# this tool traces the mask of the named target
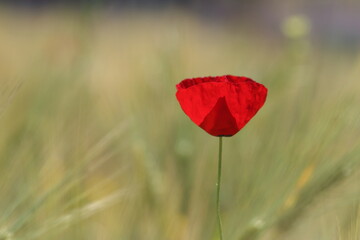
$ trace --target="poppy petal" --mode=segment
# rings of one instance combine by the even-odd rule
[[[222,135],[223,136],[231,136],[235,134],[238,130],[236,119],[233,117],[226,102],[225,97],[220,97],[217,102],[213,108],[205,118],[201,124],[199,126],[210,133],[211,135],[218,136]]]
[[[247,77],[240,77],[229,75],[224,76],[186,79],[176,85],[177,91],[176,95],[181,107],[191,120],[210,134],[216,136],[232,136],[245,126],[248,121],[252,118],[263,105],[266,99],[267,94],[267,90],[263,85],[258,83]]]

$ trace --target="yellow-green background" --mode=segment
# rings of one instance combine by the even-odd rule
[[[269,92],[266,104],[244,129],[233,137],[224,139],[223,174],[221,203],[225,240],[313,240],[358,240],[360,236],[360,178],[358,165],[360,161],[360,56],[357,48],[348,50],[323,46],[322,42],[312,43],[311,21],[303,16],[289,16],[277,27],[283,34],[277,38],[254,28],[246,22],[214,24],[188,11],[172,9],[154,11],[136,10],[123,11],[119,14],[100,10],[91,12],[60,8],[37,11],[0,7],[0,239],[91,240],[217,240],[215,197],[218,139],[207,134],[190,121],[180,108],[175,97],[175,84],[187,77],[230,74],[248,76],[267,86]]]

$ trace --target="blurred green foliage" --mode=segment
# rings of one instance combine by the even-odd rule
[[[269,94],[266,105],[249,124],[233,138],[224,138],[222,201],[222,214],[225,240],[284,239],[323,239],[354,240],[359,238],[360,203],[359,176],[360,146],[358,141],[360,133],[359,89],[360,59],[358,54],[323,48],[310,43],[311,23],[299,15],[283,22],[283,39],[275,39],[241,22],[223,26],[209,24],[187,13],[175,10],[155,13],[129,12],[119,16],[98,12],[86,16],[67,10],[42,12],[38,14],[0,9],[0,180],[0,239],[62,239],[183,240],[216,239],[215,196],[217,140],[193,124],[182,112],[175,98],[175,84],[187,77],[231,74],[248,76],[268,86]]]

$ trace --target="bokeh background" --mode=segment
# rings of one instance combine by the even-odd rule
[[[267,86],[270,92],[266,104],[250,123],[234,137],[224,139],[224,154],[221,204],[225,240],[323,240],[360,240],[360,93],[360,2],[355,0],[271,1],[139,0],[68,1],[32,0],[7,0],[0,3],[0,240],[59,239],[96,240],[218,240],[215,206],[215,191],[218,140],[193,124],[182,112],[175,98],[175,84],[185,78],[228,74],[248,76]]]

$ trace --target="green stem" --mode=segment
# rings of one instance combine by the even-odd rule
[[[222,138],[220,135],[219,140],[219,151],[218,166],[218,170],[217,185],[216,183],[217,189],[217,203],[216,201],[217,209],[218,226],[219,230],[220,240],[223,240],[222,228],[222,224],[220,214],[220,197],[221,181],[221,177],[222,159]]]

